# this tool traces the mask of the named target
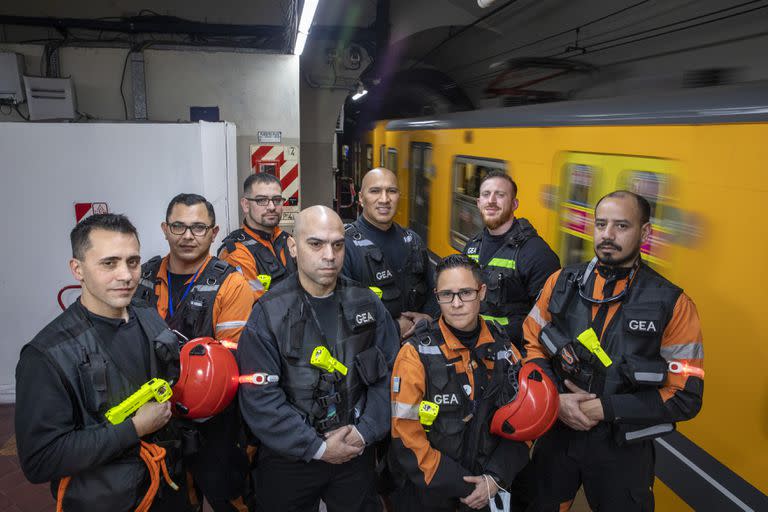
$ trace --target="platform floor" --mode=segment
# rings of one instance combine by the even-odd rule
[[[0,405],[0,512],[54,512],[55,504],[51,495],[48,484],[32,484],[28,482],[21,471],[16,453],[16,446],[14,430],[14,407],[10,405]],[[590,512],[582,493],[580,493],[570,512]],[[206,505],[204,512],[209,512],[210,508]]]

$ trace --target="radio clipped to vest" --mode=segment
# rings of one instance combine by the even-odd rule
[[[160,403],[164,402],[170,399],[172,395],[172,388],[168,382],[159,378],[155,378],[142,385],[140,389],[131,395],[118,405],[111,408],[105,413],[106,419],[111,423],[116,425],[121,423],[135,412],[142,406],[153,399]]]
[[[311,356],[310,363],[313,366],[329,373],[334,373],[336,370],[346,377],[348,370],[346,366],[331,355],[330,351],[324,346],[317,346],[313,351]]]
[[[439,414],[439,404],[425,400],[420,402],[418,412],[420,422],[424,427],[425,431],[429,432],[431,427]]]

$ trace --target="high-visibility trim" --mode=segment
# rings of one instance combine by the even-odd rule
[[[391,404],[391,416],[394,418],[410,420],[419,420],[419,404],[410,404],[393,401]]]
[[[509,324],[509,319],[506,317],[496,317],[488,315],[480,315],[484,320],[491,321],[498,323],[500,325],[505,326]]]
[[[198,285],[194,286],[194,289],[200,292],[213,292],[217,291],[220,287],[219,283],[214,285]]]
[[[421,343],[418,347],[418,352],[422,354],[433,355],[437,355],[441,354],[441,350],[440,350],[439,346],[433,345],[421,345]]]
[[[639,430],[628,432],[624,435],[627,441],[631,441],[635,439],[657,436],[674,430],[674,425],[670,423],[661,424],[655,425]]]
[[[155,286],[155,282],[149,280],[144,278],[140,278],[140,280],[139,285],[142,286],[146,287],[150,289],[154,290]]]
[[[228,329],[233,329],[243,327],[246,325],[247,321],[227,321],[216,324],[215,330],[217,331]]]
[[[221,345],[231,350],[236,350],[238,347],[238,342],[235,342],[227,340],[218,340]]]
[[[541,312],[538,305],[534,305],[530,312],[528,316],[530,317],[542,328],[546,327],[549,322],[545,321],[541,315]]]
[[[472,260],[477,261],[479,261],[479,255],[477,254],[468,254],[467,257]]]
[[[264,290],[264,286],[262,284],[260,280],[256,279],[254,280],[249,280],[248,282],[250,286],[253,291],[262,291]]]
[[[540,339],[550,354],[552,356],[556,355],[558,350],[557,346],[553,343],[551,339],[546,332],[542,331],[540,334]]]
[[[692,342],[694,343],[677,344],[665,345],[661,347],[660,354],[667,360],[679,360],[700,359],[704,359],[704,353],[703,344],[700,342]]]
[[[497,267],[511,269],[513,270],[516,269],[516,261],[511,259],[501,258],[492,258],[486,265],[486,267]]]
[[[634,376],[636,381],[643,382],[648,382],[659,383],[663,382],[664,378],[664,373],[650,372],[634,372]]]

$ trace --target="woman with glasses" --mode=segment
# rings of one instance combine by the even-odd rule
[[[489,510],[489,501],[510,484],[516,475],[528,462],[528,449],[526,444],[490,435],[489,421],[498,407],[497,400],[511,362],[521,358],[504,332],[479,317],[480,305],[486,292],[479,265],[464,255],[451,255],[437,265],[435,294],[441,314],[437,320],[419,324],[414,335],[403,344],[394,366],[391,389],[392,409],[392,443],[389,455],[390,469],[400,484],[393,499],[397,511],[422,511]]]

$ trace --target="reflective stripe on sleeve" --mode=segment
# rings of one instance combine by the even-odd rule
[[[694,342],[692,343],[665,345],[661,347],[660,353],[667,361],[674,360],[704,359],[704,353],[703,344],[700,342]]]
[[[410,404],[393,401],[391,404],[391,416],[394,418],[412,420],[419,420],[419,404]]]
[[[246,325],[246,321],[228,321],[226,322],[222,322],[217,324],[215,328],[217,332],[221,330],[229,329],[233,329],[243,327]]]

